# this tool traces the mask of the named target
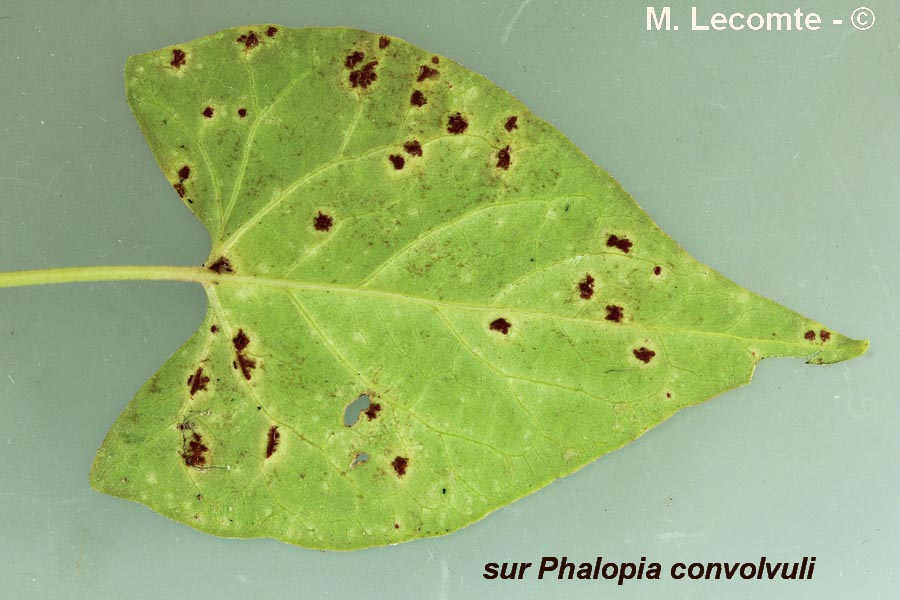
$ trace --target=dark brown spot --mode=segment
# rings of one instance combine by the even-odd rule
[[[377,403],[371,403],[367,409],[364,414],[366,415],[369,421],[370,421],[376,418],[378,414],[381,410],[381,405]]]
[[[828,331],[823,329],[819,331],[820,338],[823,343],[829,340],[832,334]]]
[[[414,90],[410,98],[410,104],[414,106],[420,107],[427,103],[427,100],[424,94],[419,90]]]
[[[360,51],[356,50],[351,54],[346,56],[345,60],[344,65],[347,69],[352,69],[359,63],[364,59],[364,54]]]
[[[379,48],[382,49],[386,48],[390,43],[390,39],[386,36],[381,36],[379,39]]]
[[[397,523],[394,523],[394,527],[395,529],[399,529],[400,527],[401,526]]]
[[[507,146],[499,151],[498,150],[497,158],[497,162],[496,166],[501,169],[508,170],[511,162],[510,148],[507,144]]]
[[[404,476],[406,472],[408,464],[408,458],[400,456],[396,456],[391,465],[399,477]]]
[[[202,436],[193,431],[191,437],[183,439],[182,456],[183,460],[186,466],[193,467],[199,467],[205,465],[207,461],[205,454],[209,449],[202,441]]]
[[[273,425],[269,428],[267,436],[266,455],[265,454],[266,459],[270,458],[274,453],[277,449],[280,437],[277,426]]]
[[[605,319],[609,321],[617,322],[621,322],[623,318],[623,310],[621,306],[615,305],[607,305],[605,308],[607,312]]]
[[[275,37],[278,31],[277,27],[273,26],[269,26],[266,32],[266,35],[271,38],[271,37]]]
[[[452,134],[461,134],[467,129],[468,123],[462,115],[458,112],[449,116],[448,120],[447,131]]]
[[[180,197],[182,198],[185,196],[186,192],[184,185],[180,182],[173,184],[173,187]]]
[[[414,156],[422,156],[423,152],[422,147],[418,140],[413,140],[405,142],[403,146],[407,153]]]
[[[661,275],[662,269],[660,266],[655,266],[653,270],[654,275],[658,275],[657,276]]]
[[[259,40],[255,32],[251,30],[246,34],[239,36],[236,41],[239,43],[243,43],[246,51],[259,45]]]
[[[632,350],[635,357],[645,363],[649,363],[651,359],[655,356],[655,352],[643,346],[640,347],[640,348]]]
[[[492,330],[497,331],[505,335],[508,334],[510,327],[511,329],[512,324],[504,318],[501,317],[496,319],[489,324],[489,328]]]
[[[202,115],[207,118],[212,118],[214,114],[214,110],[212,107],[208,106],[202,111]]]
[[[594,292],[594,287],[595,279],[588,273],[578,284],[579,294],[582,299],[589,299],[593,296]]]
[[[667,399],[671,398],[671,393],[669,392],[666,393],[666,397]]]
[[[360,69],[351,72],[349,76],[349,80],[353,88],[359,87],[365,89],[373,82],[377,79],[377,74],[374,70],[374,68],[378,63],[378,61],[371,61],[367,63]]]
[[[322,213],[320,210],[314,219],[314,226],[315,230],[320,231],[329,231],[333,224],[333,218],[329,215]]]
[[[434,77],[438,75],[440,72],[426,65],[421,65],[419,74],[416,81],[421,82],[426,79]]]
[[[233,339],[233,343],[234,347],[237,352],[241,352],[246,349],[250,342],[248,337],[243,330],[244,329],[239,329],[238,333]]]
[[[188,179],[190,175],[191,170],[188,165],[185,165],[179,169],[178,174],[179,178],[183,181]]]
[[[626,238],[620,238],[612,233],[608,238],[606,242],[607,247],[615,247],[624,252],[628,253],[633,244],[631,241]]]
[[[245,108],[239,108],[237,112],[238,116],[241,118],[245,118],[247,114],[247,109]]]
[[[212,271],[220,274],[226,272],[230,273],[234,272],[232,267],[228,259],[221,255],[213,264],[207,268]]]
[[[243,329],[239,329],[238,333],[233,339],[233,344],[236,351],[236,360],[233,364],[235,368],[239,368],[246,380],[251,380],[251,372],[256,366],[256,361],[246,356],[244,352],[250,342],[249,337],[244,333]]]
[[[805,339],[810,340],[815,340],[816,336],[816,332],[812,330],[808,330],[804,335]]]
[[[434,64],[439,64],[440,61],[438,56],[434,56],[431,58],[431,62]]]
[[[514,129],[518,129],[517,120],[517,116],[514,115],[509,117],[506,121],[504,126],[506,130],[510,132]]]
[[[392,154],[388,156],[390,161],[396,170],[402,170],[405,164],[405,159],[401,156]]]
[[[213,324],[210,328],[211,333],[215,334],[216,333],[220,330],[219,329],[217,325]]]
[[[203,366],[197,368],[197,371],[189,377],[187,382],[189,385],[191,398],[199,391],[207,391],[207,384],[211,379],[207,376],[203,375]]]
[[[173,58],[169,65],[175,68],[179,68],[187,62],[185,60],[186,56],[185,52],[180,49],[176,48],[172,50],[173,54]]]

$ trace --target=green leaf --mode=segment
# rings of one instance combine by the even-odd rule
[[[690,257],[649,219],[619,185],[554,128],[483,77],[396,38],[347,29],[302,29],[260,26],[231,30],[129,59],[125,73],[129,102],[163,172],[187,206],[208,228],[213,246],[203,281],[210,303],[204,324],[142,388],[109,433],[93,465],[91,483],[97,490],[137,501],[204,532],[233,537],[267,536],[309,547],[347,550],[451,532],[627,443],[678,411],[748,382],[759,359],[775,356],[805,357],[818,364],[856,357],[868,347],[738,286]]]

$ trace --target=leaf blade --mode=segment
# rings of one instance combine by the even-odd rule
[[[203,326],[142,389],[110,432],[93,466],[91,482],[97,489],[147,504],[164,515],[218,535],[274,538],[315,548],[350,549],[448,533],[626,443],[677,411],[748,382],[758,361],[768,356],[803,356],[822,363],[848,359],[865,351],[865,343],[851,340],[742,288],[694,260],[654,224],[610,175],[597,167],[567,139],[500,88],[457,65],[399,40],[352,30],[268,30],[268,26],[228,30],[179,47],[185,63],[173,67],[174,48],[132,57],[126,69],[129,101],[163,171],[210,232],[213,248],[207,265],[220,267],[221,279],[205,286],[211,305]],[[343,409],[364,393],[379,409],[350,428],[342,424]]]

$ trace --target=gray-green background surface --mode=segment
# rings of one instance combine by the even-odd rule
[[[195,38],[229,26],[267,22],[290,26],[353,26],[394,35],[463,63],[507,89],[556,126],[622,183],[657,222],[692,254],[739,283],[849,335],[872,340],[868,355],[830,367],[805,366],[801,360],[764,360],[752,384],[679,414],[627,447],[454,535],[344,554],[309,551],[268,540],[233,541],[201,534],[134,504],[93,492],[87,482],[89,467],[104,434],[138,388],[192,332],[202,319],[206,300],[199,285],[168,283],[104,283],[0,290],[0,598],[346,598],[540,598],[564,594],[574,598],[894,598],[898,589],[900,456],[898,237],[900,233],[900,7],[890,0],[864,0],[878,18],[872,30],[858,31],[847,23],[856,1],[809,1],[799,7],[821,13],[826,23],[820,32],[688,32],[690,3],[670,1],[679,32],[646,32],[646,2],[297,2],[40,2],[7,0],[0,10],[0,270],[100,264],[202,264],[209,240],[159,171],[125,103],[122,70],[127,56]],[[655,561],[797,560],[817,556],[813,581],[633,581],[620,588],[606,581],[487,582],[480,574],[488,561],[538,561],[542,555],[568,556],[570,560]],[[725,2],[696,2],[699,11],[796,9],[798,2]]]

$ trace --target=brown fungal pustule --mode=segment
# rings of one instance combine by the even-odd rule
[[[420,107],[426,104],[427,100],[423,92],[419,90],[414,90],[410,97],[410,104],[414,106]]]
[[[247,115],[247,109],[242,107],[237,110],[237,113],[240,118],[245,118]]]
[[[589,300],[594,294],[594,288],[595,280],[588,272],[583,279],[578,284],[579,295],[582,299]]]
[[[497,331],[505,335],[507,334],[512,326],[512,324],[504,318],[500,317],[492,321],[489,325],[490,330]]]
[[[186,64],[186,55],[184,51],[176,47],[173,51],[173,57],[170,63],[171,67],[178,68]]]
[[[183,181],[188,179],[190,175],[191,170],[188,165],[184,165],[179,169],[178,174],[179,178]]]
[[[395,170],[402,170],[405,164],[405,159],[399,155],[391,154],[388,158],[392,164]]]
[[[197,368],[196,372],[189,376],[187,381],[189,388],[191,398],[198,392],[207,390],[207,385],[210,381],[209,377],[203,374],[203,367],[201,366]]]
[[[251,30],[247,34],[243,34],[235,40],[239,43],[243,43],[245,47],[245,50],[249,50],[259,45],[259,40],[255,32]]]
[[[399,477],[403,477],[406,473],[408,465],[408,458],[397,455],[394,459],[391,464],[391,465]]]
[[[509,116],[504,125],[505,129],[510,132],[514,129],[518,129],[517,120],[517,116],[513,115],[514,116]]]
[[[656,354],[654,351],[647,348],[643,346],[639,348],[633,350],[634,356],[639,360],[645,363],[649,363],[650,361]]]
[[[417,156],[421,157],[423,153],[421,143],[417,140],[412,140],[404,143],[404,150],[408,153],[413,156]]]
[[[508,144],[506,147],[498,151],[497,156],[497,160],[496,167],[501,169],[508,170],[510,166],[511,160],[510,147]]]
[[[177,193],[180,198],[182,198],[186,195],[186,190],[184,186],[181,182],[180,182],[173,184],[173,187]]]
[[[823,343],[829,340],[831,336],[831,333],[827,330],[822,329],[819,333],[820,338]]]
[[[468,128],[468,123],[462,115],[458,112],[448,116],[447,131],[452,134],[461,134]]]
[[[653,270],[654,275],[658,276],[661,275],[662,271],[662,270],[661,266],[655,266]]]
[[[382,407],[379,403],[371,403],[364,413],[369,421],[373,420],[377,417],[379,412],[380,412]]]
[[[330,230],[333,224],[333,218],[329,215],[322,213],[320,210],[315,217],[313,223],[315,230],[320,231],[326,232]]]
[[[359,63],[364,59],[364,53],[358,50],[353,52],[345,57],[344,66],[348,69],[352,69]]]
[[[610,234],[606,242],[606,247],[614,247],[624,252],[625,254],[629,252],[633,244],[631,241],[626,238],[620,238],[616,235]]]
[[[201,467],[205,465],[207,461],[206,453],[209,449],[203,442],[201,435],[193,431],[191,436],[183,439],[182,450],[182,457],[185,465],[191,467]]]
[[[232,267],[228,259],[223,256],[221,256],[209,266],[208,269],[219,274],[227,272],[230,273],[234,272]]]
[[[804,334],[804,338],[811,341],[815,340],[816,336],[816,334],[814,330],[809,330]]]
[[[269,26],[266,31],[266,35],[271,38],[275,36],[278,32],[278,28],[274,26]]]
[[[236,361],[232,364],[240,370],[246,380],[251,380],[251,372],[256,366],[256,361],[246,356],[244,352],[250,343],[250,339],[245,333],[241,328],[232,340],[236,353]]]
[[[390,38],[386,36],[382,36],[379,38],[379,42],[378,44],[380,49],[383,49],[387,47],[390,43]]]
[[[377,79],[377,74],[374,70],[374,68],[378,63],[378,61],[370,61],[361,68],[350,73],[349,78],[350,83],[353,88],[359,87],[365,90],[373,82]]]
[[[426,65],[421,65],[419,73],[416,80],[417,82],[421,82],[427,79],[435,77],[439,74],[439,71],[430,67]]]
[[[607,313],[605,317],[605,320],[616,322],[621,322],[623,318],[623,307],[616,305],[607,305],[605,309]]]
[[[266,460],[274,454],[278,446],[280,438],[280,434],[277,426],[273,425],[269,429],[267,435],[267,441],[265,455]]]
[[[203,117],[208,118],[212,118],[214,114],[214,110],[211,106],[207,106],[201,113]]]

